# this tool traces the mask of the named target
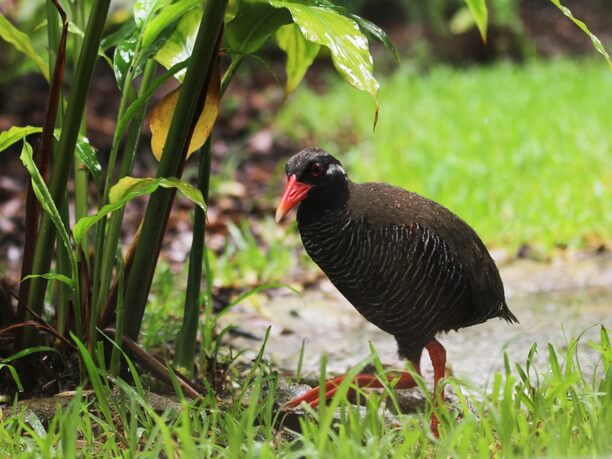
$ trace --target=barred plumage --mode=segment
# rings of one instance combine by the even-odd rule
[[[420,372],[420,357],[424,347],[428,351],[434,371],[434,394],[445,372],[446,350],[434,337],[437,333],[469,326],[497,317],[513,322],[517,321],[506,305],[503,285],[496,266],[481,240],[470,226],[447,209],[432,201],[411,192],[385,184],[375,183],[356,184],[350,181],[340,163],[326,152],[317,148],[307,148],[289,159],[286,169],[288,182],[276,212],[276,220],[280,221],[289,210],[299,204],[297,218],[299,231],[306,250],[339,290],[365,318],[396,338],[400,355],[410,360],[416,372]],[[294,408],[305,402],[316,407],[321,393],[330,400],[344,376],[326,382],[324,387],[313,389],[287,403],[285,407]],[[408,371],[388,376],[387,380],[393,379],[396,389],[414,387],[418,383]],[[366,388],[384,387],[384,383],[373,375],[359,374],[354,377],[354,385]],[[438,434],[438,418],[432,414],[431,427],[433,435]],[[436,402],[445,399],[443,390]]]
[[[325,194],[313,192],[300,204],[297,217],[299,231],[306,251],[347,299],[365,318],[397,339],[400,355],[412,360],[418,359],[425,345],[439,333],[480,323],[494,317],[517,321],[506,305],[502,283],[495,264],[478,236],[464,221],[442,206],[418,195],[386,184],[373,183],[355,184],[345,176],[339,177],[331,196],[329,190]]]

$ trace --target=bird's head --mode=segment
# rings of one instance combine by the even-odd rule
[[[279,222],[287,212],[305,199],[314,200],[332,200],[341,190],[345,189],[348,181],[347,175],[340,162],[324,150],[314,147],[309,147],[292,156],[288,161],[285,169],[288,180],[286,187],[276,212],[276,221]]]

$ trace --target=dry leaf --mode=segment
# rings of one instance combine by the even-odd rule
[[[214,64],[213,73],[209,83],[205,106],[203,111],[198,120],[193,133],[187,154],[187,158],[204,144],[211,132],[218,114],[219,108],[219,95],[220,81],[218,64]],[[151,111],[150,128],[152,136],[151,141],[151,147],[153,154],[159,162],[161,157],[178,99],[180,87],[167,94]],[[182,152],[176,151],[175,154],[179,154]]]

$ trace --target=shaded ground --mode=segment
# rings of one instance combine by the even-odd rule
[[[503,370],[503,352],[508,352],[511,363],[524,363],[532,343],[537,343],[538,351],[536,365],[547,360],[546,344],[550,342],[562,349],[569,339],[584,332],[580,347],[585,356],[583,369],[588,372],[594,362],[588,360],[594,354],[586,342],[598,336],[600,325],[612,327],[612,253],[606,253],[572,260],[558,260],[552,264],[540,263],[528,260],[518,260],[502,266],[501,273],[505,283],[509,306],[522,323],[511,326],[504,321],[494,320],[440,337],[448,352],[448,368],[452,374],[462,377],[478,385],[483,385],[494,372]],[[318,381],[320,358],[325,352],[328,357],[328,369],[331,374],[342,374],[370,354],[368,341],[373,342],[383,363],[392,368],[403,368],[403,362],[397,357],[395,340],[364,320],[326,279],[314,289],[307,290],[302,295],[280,292],[256,310],[251,306],[239,306],[223,320],[241,327],[262,339],[267,327],[272,326],[266,355],[281,372],[290,375],[295,374],[302,341],[306,341],[302,372],[305,381],[313,384]],[[231,345],[239,349],[251,349],[242,358],[246,361],[253,359],[262,341],[233,336]],[[423,366],[426,377],[432,378],[431,365],[427,362]]]

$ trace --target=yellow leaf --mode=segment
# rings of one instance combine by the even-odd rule
[[[208,88],[203,112],[200,115],[194,130],[187,153],[187,158],[204,144],[211,132],[218,114],[219,108],[219,93],[220,81],[218,65],[214,65],[213,72]],[[150,123],[150,128],[152,136],[151,141],[151,147],[153,154],[158,161],[160,161],[170,126],[175,110],[178,99],[180,87],[167,94],[155,107],[151,112]],[[182,152],[174,150],[173,154],[181,154]]]

